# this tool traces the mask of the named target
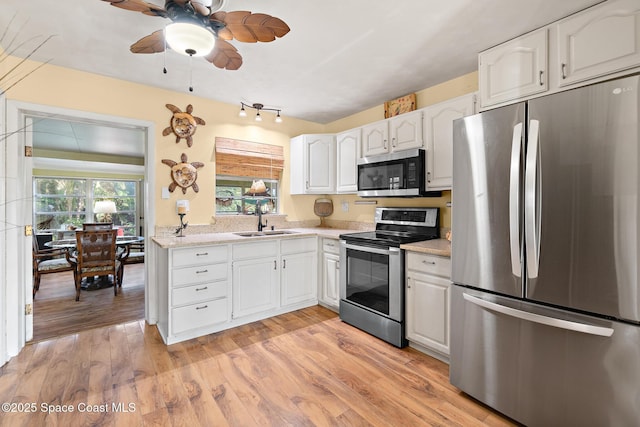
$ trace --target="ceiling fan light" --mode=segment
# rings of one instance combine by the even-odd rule
[[[191,56],[205,56],[214,48],[215,42],[215,37],[213,33],[205,28],[195,24],[180,22],[168,24],[165,28],[165,38],[168,45],[175,51],[181,54]]]
[[[260,122],[262,121],[262,118],[260,114],[260,113],[259,109],[258,112],[256,114],[255,121]]]
[[[282,123],[282,118],[280,114],[280,112],[278,109],[277,114],[275,120],[276,123]]]
[[[246,111],[244,107],[244,104],[243,106],[242,104],[241,109],[239,113],[239,117],[246,117],[247,115]]]

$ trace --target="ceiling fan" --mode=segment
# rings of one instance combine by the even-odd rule
[[[157,53],[165,51],[167,46],[179,53],[190,56],[201,56],[218,68],[229,70],[237,70],[242,64],[242,58],[235,47],[226,40],[234,40],[251,43],[260,42],[270,42],[287,34],[290,30],[287,24],[280,19],[266,14],[243,11],[221,12],[227,0],[166,0],[164,8],[141,0],[103,0],[116,7],[149,15],[167,18],[174,22],[136,42],[129,48],[132,53]]]

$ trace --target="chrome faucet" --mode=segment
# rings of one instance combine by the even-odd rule
[[[259,203],[256,203],[256,213],[258,216],[258,229],[257,227],[258,232],[261,232],[265,226],[266,227],[267,227],[268,221],[267,219],[263,225],[262,221],[262,215],[261,208]]]

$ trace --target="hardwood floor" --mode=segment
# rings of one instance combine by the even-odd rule
[[[92,291],[82,291],[80,301],[75,302],[75,290],[72,272],[66,272],[43,275],[40,287],[34,300],[34,335],[33,342],[71,334],[94,328],[128,322],[144,318],[144,263],[125,265],[123,285],[117,296],[113,296],[113,288],[108,288]]]
[[[34,413],[5,412],[0,419],[0,426],[38,425],[147,426],[312,426],[354,425],[393,426],[439,425],[448,426],[505,426],[513,423],[466,396],[448,383],[448,365],[409,348],[398,349],[344,323],[332,311],[316,306],[170,346],[164,345],[155,327],[138,321],[94,329],[29,345],[0,370],[0,402],[35,404]],[[75,412],[45,411],[43,405],[69,405]]]

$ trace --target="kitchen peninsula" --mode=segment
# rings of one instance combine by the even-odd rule
[[[156,237],[152,239],[158,262],[158,328],[165,343],[171,344],[306,307],[318,304],[318,238],[337,239],[340,234],[351,230],[313,228],[309,229],[292,229],[262,232],[236,232],[192,234],[181,237]]]

